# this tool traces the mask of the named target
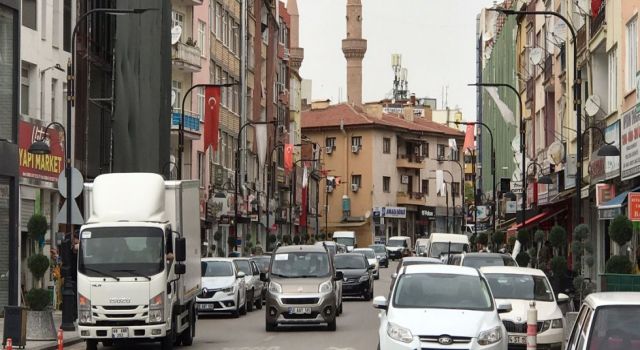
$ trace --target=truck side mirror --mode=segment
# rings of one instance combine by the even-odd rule
[[[174,271],[176,275],[182,275],[186,273],[186,265],[182,264],[176,264],[174,268]]]
[[[184,238],[176,238],[175,243],[175,260],[178,262],[184,262],[186,259],[186,239]]]

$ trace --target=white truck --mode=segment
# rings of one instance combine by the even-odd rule
[[[80,228],[79,239],[77,286],[78,296],[78,334],[85,340],[87,350],[95,350],[99,341],[108,346],[121,341],[129,343],[133,341],[159,341],[163,350],[172,349],[173,345],[192,345],[197,317],[195,307],[196,296],[201,290],[199,195],[198,181],[165,181],[160,175],[148,173],[116,173],[97,176],[93,183],[85,184],[84,206],[88,221]]]
[[[334,231],[332,237],[333,241],[337,243],[342,244],[346,246],[347,252],[352,252],[357,246],[356,234],[355,231]]]

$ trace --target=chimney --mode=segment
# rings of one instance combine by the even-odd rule
[[[382,119],[383,113],[383,108],[381,104],[375,103],[370,103],[372,104],[367,104],[364,106],[366,115],[377,119]]]
[[[416,106],[416,97],[415,93],[412,93],[410,97],[411,104],[412,106]]]
[[[403,109],[403,119],[409,122],[413,122],[414,120],[414,107],[412,106],[404,106]]]
[[[312,101],[311,106],[311,110],[323,110],[327,109],[330,105],[331,100],[329,99],[325,100],[315,101]]]

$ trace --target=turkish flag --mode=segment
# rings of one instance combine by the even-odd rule
[[[472,150],[475,149],[475,134],[474,136],[475,130],[475,126],[471,124],[468,124],[466,128],[465,139],[463,149],[464,151],[468,150]]]
[[[219,137],[218,136],[219,122],[220,110],[221,90],[219,86],[207,86],[205,89],[205,108],[204,143],[205,151],[210,145],[214,152],[217,150]]]
[[[286,171],[289,172],[293,170],[293,149],[294,145],[292,144],[286,144],[284,148],[284,166]]]

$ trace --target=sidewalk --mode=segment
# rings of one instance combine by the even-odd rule
[[[37,341],[27,340],[26,344],[25,349],[32,350],[50,350],[57,349],[57,340],[45,341]],[[77,343],[82,341],[78,335],[76,331],[65,331],[63,336],[64,340],[64,346],[66,347]],[[54,311],[53,318],[54,316],[54,323],[57,330],[62,322],[61,321],[62,316],[60,311]],[[0,318],[0,331],[4,331],[4,318]]]

